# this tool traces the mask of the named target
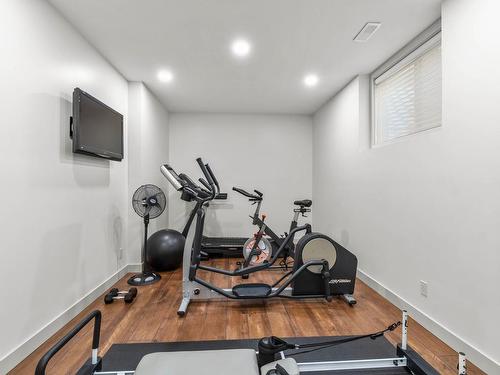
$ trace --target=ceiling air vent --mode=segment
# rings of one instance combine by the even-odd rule
[[[369,22],[363,27],[359,33],[355,36],[354,41],[359,42],[367,42],[381,26],[381,23],[377,22]]]

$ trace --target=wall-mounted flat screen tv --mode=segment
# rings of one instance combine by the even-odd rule
[[[73,153],[80,153],[113,160],[121,161],[124,155],[123,148],[123,116],[119,113],[81,89],[75,88],[73,94],[73,109],[72,126],[71,130],[73,142]]]

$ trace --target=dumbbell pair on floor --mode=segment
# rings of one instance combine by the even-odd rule
[[[133,287],[126,291],[120,291],[116,288],[111,289],[105,296],[104,299],[105,304],[110,304],[114,302],[116,300],[123,299],[125,303],[129,304],[133,302],[133,301],[137,295],[137,288]]]

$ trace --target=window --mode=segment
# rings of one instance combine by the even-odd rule
[[[435,25],[433,29],[423,34],[424,41],[419,37],[375,72],[372,76],[372,142],[374,146],[390,142],[402,137],[441,126],[442,120],[442,87],[441,64],[441,35],[440,30],[435,31]]]

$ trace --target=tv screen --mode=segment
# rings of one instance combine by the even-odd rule
[[[73,124],[72,128],[73,148],[73,152],[86,154],[90,155],[119,161],[123,159],[123,116],[119,113],[82,90],[75,87],[73,94]]]

